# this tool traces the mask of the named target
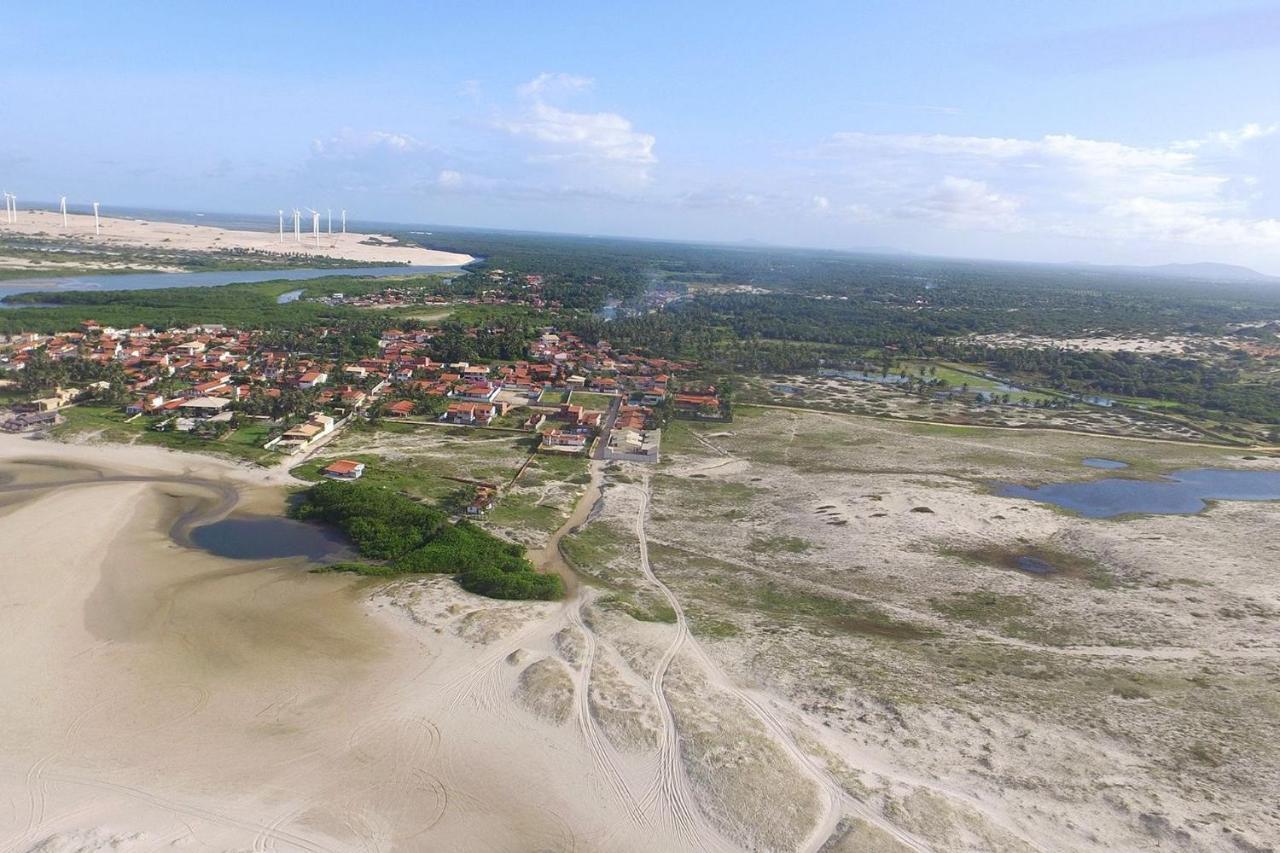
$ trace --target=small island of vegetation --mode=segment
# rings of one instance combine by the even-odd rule
[[[558,576],[538,573],[521,546],[504,541],[464,519],[452,524],[443,511],[370,484],[325,481],[310,488],[291,514],[297,519],[322,521],[338,527],[352,540],[360,555],[373,562],[348,562],[326,565],[325,571],[351,571],[366,575],[385,576],[413,573],[457,574],[459,583],[465,590],[492,598],[554,600],[564,597],[563,581]]]

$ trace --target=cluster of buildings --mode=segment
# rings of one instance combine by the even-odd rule
[[[491,426],[517,407],[531,411],[506,427],[543,432],[542,446],[553,451],[584,452],[602,435],[602,448],[623,458],[656,459],[658,407],[674,405],[676,411],[707,412],[720,410],[715,388],[672,392],[673,376],[688,365],[614,350],[607,341],[591,341],[549,328],[528,345],[527,358],[491,364],[441,363],[431,357],[434,329],[384,331],[375,356],[342,364],[275,345],[263,332],[232,329],[214,323],[159,331],[141,325],[122,330],[87,321],[75,330],[54,335],[22,334],[0,340],[0,371],[21,372],[40,351],[55,361],[78,360],[116,366],[124,384],[124,415],[150,417],[165,428],[203,433],[209,425],[230,424],[239,412],[288,418],[288,425],[268,443],[283,450],[303,449],[339,428],[345,418],[376,407],[387,418],[429,417],[462,426]],[[81,392],[65,388],[28,404],[30,412],[55,411],[75,399]]]

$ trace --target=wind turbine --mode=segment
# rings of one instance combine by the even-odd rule
[[[279,238],[278,242],[283,243],[283,210],[278,208],[279,226]]]
[[[66,196],[62,196],[60,200],[60,209],[63,221],[64,229],[68,227],[68,220],[66,204]]]
[[[331,209],[326,209],[327,217],[327,229],[328,235],[331,239],[333,233],[332,230],[332,213]]]
[[[320,248],[320,232],[319,223],[320,215],[318,211],[308,207],[307,209],[312,215],[313,232],[317,248]]]
[[[341,212],[341,219],[342,221],[341,225],[342,233],[345,234],[346,232],[346,212],[344,208]]]
[[[100,235],[99,204],[99,203],[95,201],[92,205],[94,213],[95,223],[95,236]]]
[[[300,212],[296,207],[293,211],[293,221],[295,238],[295,242],[301,243],[300,230]]]
[[[11,194],[6,191],[3,193],[5,204],[5,218],[6,224],[12,224],[14,220],[11,205]]]

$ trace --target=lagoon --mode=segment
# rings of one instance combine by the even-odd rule
[[[217,271],[121,274],[95,274],[59,277],[27,278],[0,281],[0,294],[6,295],[29,292],[51,292],[97,290],[105,291],[217,286],[236,283],[252,283],[283,280],[298,281],[335,276],[379,277],[439,273],[457,274],[462,270],[455,266],[423,266],[399,265],[395,266],[343,268],[297,268],[266,270],[221,270]]]
[[[286,518],[266,516],[242,516],[229,518],[191,529],[189,533],[190,544],[215,555],[235,559],[280,559],[294,557],[302,557],[312,560],[339,560],[353,557],[354,553],[346,539],[336,531],[323,525],[307,523]]]
[[[1048,503],[1090,518],[1109,518],[1131,514],[1195,514],[1206,508],[1210,500],[1244,500],[1255,501],[1280,500],[1280,471],[1237,470],[1201,468],[1180,470],[1156,480],[1142,480],[1123,478],[1105,478],[1100,480],[1049,484],[1037,487],[1005,483],[997,485],[996,494]]]

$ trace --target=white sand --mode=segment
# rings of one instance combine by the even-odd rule
[[[280,243],[278,231],[250,231],[223,229],[218,227],[101,216],[101,235],[95,235],[93,215],[69,214],[67,227],[63,227],[61,214],[45,211],[21,210],[16,224],[0,226],[0,236],[7,234],[41,235],[73,239],[91,247],[111,248],[134,247],[189,251],[211,251],[246,250],[284,255],[316,256],[362,262],[440,266],[461,266],[474,260],[471,256],[410,246],[387,245],[394,239],[384,235],[352,233],[326,234],[326,222],[322,220],[319,245],[311,233],[310,222],[306,222],[301,242],[295,242],[287,220],[285,240]]]

